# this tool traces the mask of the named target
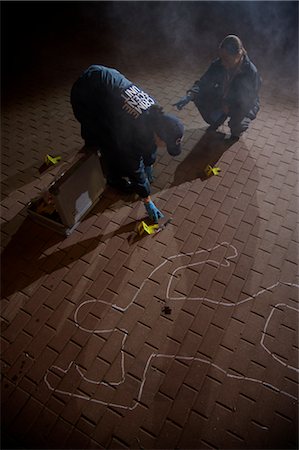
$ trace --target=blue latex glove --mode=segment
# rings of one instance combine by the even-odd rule
[[[152,183],[153,179],[153,166],[146,166],[145,169],[144,169],[148,179],[149,183]]]
[[[182,108],[187,105],[191,100],[191,97],[187,95],[187,96],[182,97],[177,103],[173,104],[174,107],[175,105],[178,110],[184,109]]]
[[[164,217],[164,216],[158,209],[153,202],[154,201],[150,201],[144,204],[145,208],[148,215],[153,222],[156,223],[159,221],[157,220]]]

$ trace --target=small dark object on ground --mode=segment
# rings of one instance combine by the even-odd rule
[[[167,315],[171,314],[172,311],[170,307],[168,306],[166,306],[162,308],[162,312],[165,314],[169,314]]]

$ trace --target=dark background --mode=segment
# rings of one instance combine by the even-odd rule
[[[120,70],[131,65],[152,68],[159,64],[190,68],[199,59],[210,58],[216,55],[219,42],[228,34],[232,33],[240,36],[250,56],[256,64],[262,75],[267,72],[276,84],[282,85],[291,79],[296,90],[298,78],[298,2],[278,1],[188,2],[184,1],[164,2],[77,2],[1,1],[1,94],[2,103],[7,97],[12,101],[26,94],[26,87],[43,83],[54,84],[69,76],[74,82],[73,73],[79,74],[85,67],[81,67],[80,57],[90,54],[90,63],[104,64],[108,62],[114,67]],[[18,436],[2,436],[2,442],[12,448]]]
[[[195,60],[197,56],[214,54],[218,44],[227,33],[239,34],[250,55],[254,53],[254,62],[258,65],[265,64],[298,70],[298,1],[243,1],[187,2],[183,1],[163,2],[125,2],[71,2],[56,1],[52,2],[3,1],[1,5],[1,42],[2,62],[1,67],[3,87],[7,87],[13,82],[21,83],[20,77],[25,79],[29,72],[43,70],[49,64],[53,64],[62,70],[77,56],[88,51],[101,55],[109,53],[116,63],[136,61],[146,65],[158,60],[165,63],[183,65]],[[100,64],[102,61],[92,61]]]

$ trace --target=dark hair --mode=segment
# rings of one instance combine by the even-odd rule
[[[244,54],[243,55],[247,53],[240,38],[238,36],[234,35],[227,35],[220,44],[219,47],[221,49],[225,49],[228,53],[232,55],[236,55],[240,53]]]

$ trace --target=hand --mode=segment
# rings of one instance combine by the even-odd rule
[[[191,97],[187,95],[187,96],[184,97],[180,99],[177,103],[173,104],[174,107],[175,105],[178,110],[182,110],[184,106],[185,106],[191,101]]]
[[[153,166],[145,166],[145,172],[147,176],[149,183],[152,183],[153,181]]]
[[[152,201],[151,200],[145,203],[144,203],[146,211],[149,217],[154,223],[158,223],[158,221],[159,219],[164,217],[164,216],[158,209]]]

